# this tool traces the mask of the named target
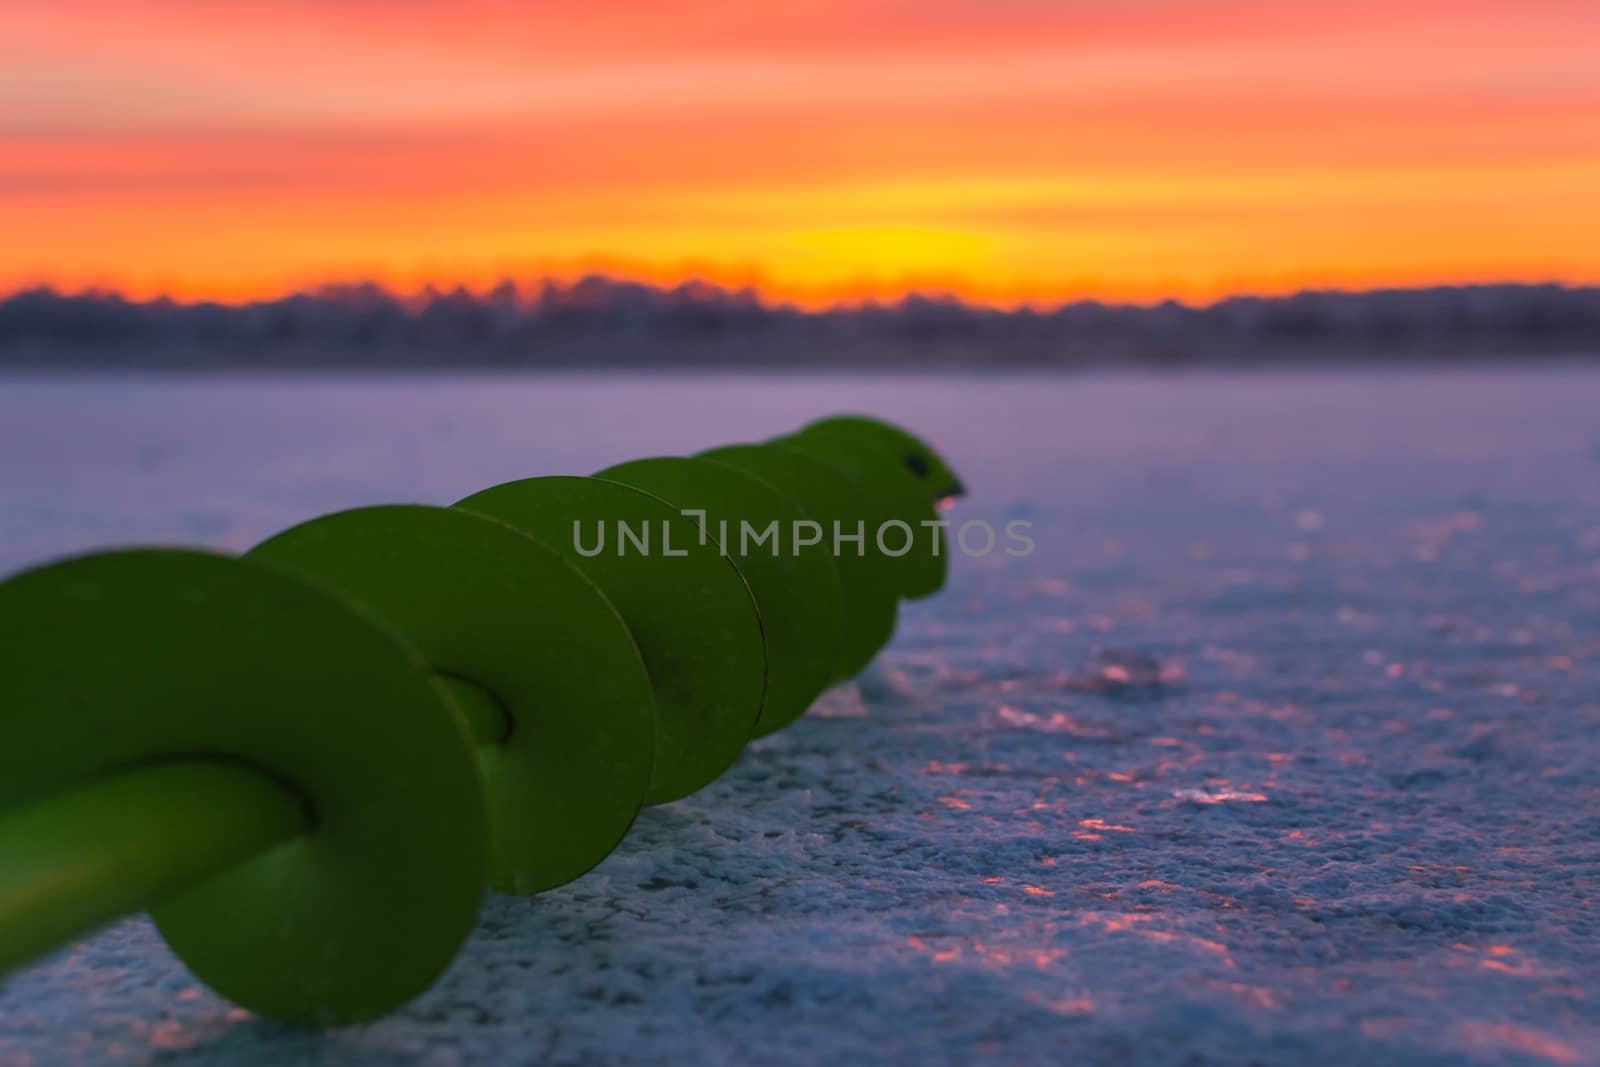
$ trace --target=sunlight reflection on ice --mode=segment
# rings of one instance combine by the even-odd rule
[[[1236,790],[1229,788],[1208,789],[1196,788],[1175,789],[1172,795],[1177,799],[1204,805],[1209,805],[1233,802],[1264,802],[1269,799],[1265,794]]]

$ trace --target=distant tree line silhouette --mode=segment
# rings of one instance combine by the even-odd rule
[[[668,289],[596,276],[565,284],[548,281],[523,290],[509,280],[482,294],[459,289],[399,295],[373,284],[330,287],[244,305],[129,300],[109,291],[66,294],[35,288],[0,299],[0,366],[147,368],[471,368],[652,366],[1068,368],[1100,366],[1590,357],[1600,354],[1600,289],[1551,285],[1492,285],[1361,292],[1312,291],[1284,297],[1237,297],[1200,307],[1171,302],[1151,306],[1077,302],[1049,308],[1000,309],[929,295],[818,310],[765,302],[749,289],[729,290],[695,281]]]

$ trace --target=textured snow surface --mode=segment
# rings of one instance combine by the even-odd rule
[[[691,799],[644,813],[628,841],[593,874],[536,900],[489,896],[477,934],[430,993],[380,1024],[320,1035],[258,1021],[197,987],[141,919],[123,922],[0,987],[0,1066],[154,1062],[170,1064],[745,1063],[1600,1064],[1600,374],[1567,371],[1083,380],[550,379],[342,382],[0,381],[0,568],[109,542],[175,540],[239,548],[316,512],[390,500],[445,502],[497,481],[777,434],[817,414],[855,408],[899,418],[938,443],[975,492],[954,517],[1032,521],[1035,555],[956,560],[951,588],[904,611],[899,636],[871,670]]]

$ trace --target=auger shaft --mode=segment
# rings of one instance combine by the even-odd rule
[[[160,763],[129,770],[38,802],[0,820],[0,854],[7,862],[0,874],[0,974],[10,970],[122,916],[143,910],[309,830],[312,814],[301,797],[267,775],[238,763],[198,759]]]
[[[0,820],[0,853],[8,862],[0,874],[0,974],[27,963],[51,949],[202,882],[309,830],[314,817],[307,803],[281,783],[244,765],[217,760],[166,761],[130,770],[37,803]],[[483,688],[451,675],[435,675],[435,683],[447,693],[472,744],[479,748],[499,743],[508,732],[505,711]]]

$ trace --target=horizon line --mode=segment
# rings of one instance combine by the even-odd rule
[[[1084,291],[1049,297],[990,298],[962,291],[958,286],[910,285],[900,289],[811,299],[770,291],[755,283],[732,284],[694,274],[666,280],[598,270],[568,274],[503,275],[488,282],[428,280],[408,286],[374,277],[330,280],[236,296],[187,296],[166,289],[140,293],[117,285],[89,283],[74,285],[48,280],[20,284],[0,291],[0,303],[30,294],[45,293],[58,298],[115,300],[136,305],[215,306],[237,308],[276,303],[300,297],[325,298],[362,291],[374,292],[405,306],[463,294],[483,300],[510,285],[524,303],[548,288],[571,291],[581,285],[599,283],[619,287],[636,287],[663,294],[699,289],[730,297],[752,297],[763,310],[791,310],[811,314],[895,306],[918,300],[1007,313],[1050,311],[1089,304],[1125,308],[1153,308],[1174,305],[1201,310],[1238,300],[1283,300],[1316,295],[1354,296],[1481,289],[1550,288],[1573,291],[1600,289],[1600,282],[1565,278],[1496,278],[1403,282],[1357,286],[1333,283],[1223,290],[1210,297],[1177,294],[1140,299]]]

